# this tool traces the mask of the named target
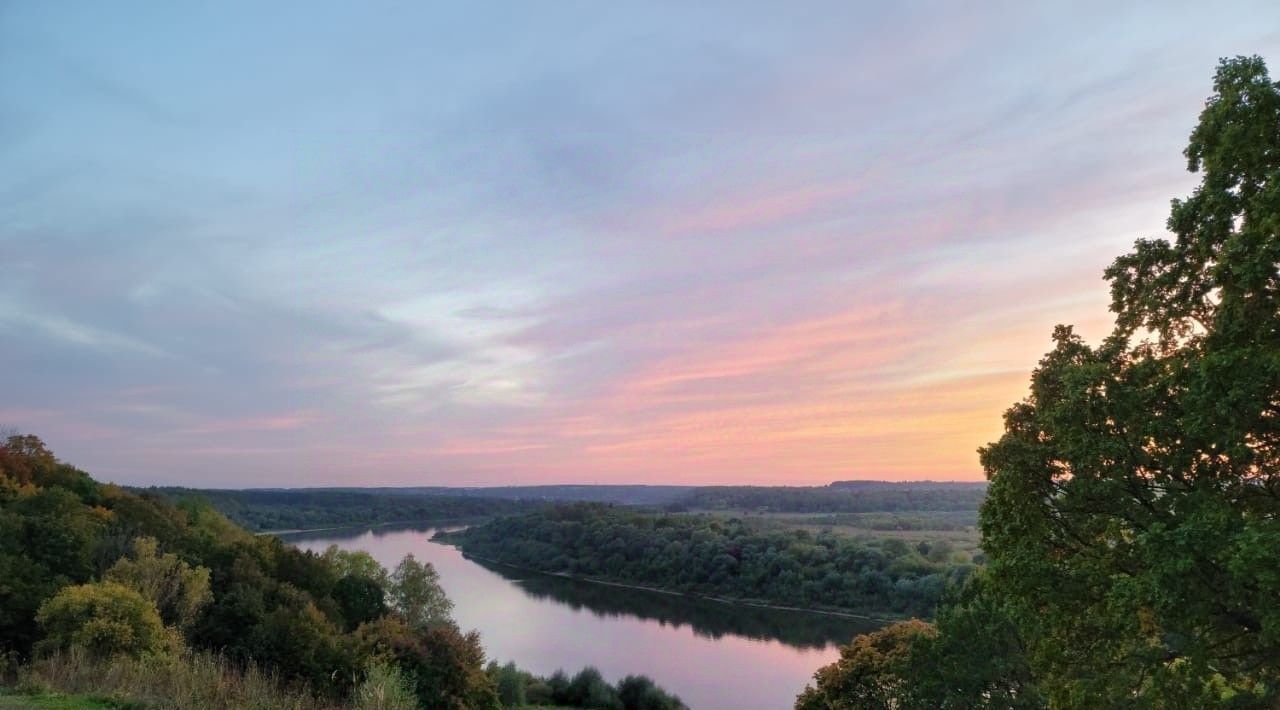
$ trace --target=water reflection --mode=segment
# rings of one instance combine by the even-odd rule
[[[471,561],[515,583],[528,595],[538,600],[552,600],[578,610],[585,609],[600,618],[633,617],[679,628],[687,625],[699,636],[717,640],[729,634],[757,640],[776,640],[796,648],[821,649],[833,644],[845,644],[856,635],[879,628],[884,622],[715,601],[690,596],[624,588],[532,572],[468,557]]]

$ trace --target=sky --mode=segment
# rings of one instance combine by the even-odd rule
[[[818,484],[848,478],[980,480],[976,448],[1000,436],[1002,411],[1019,399],[1056,323],[1069,323],[1094,342],[1111,327],[1103,269],[1138,237],[1162,236],[1170,201],[1196,185],[1181,154],[1222,56],[1261,54],[1280,75],[1280,3],[810,3],[30,2],[0,1],[0,427],[38,434],[63,458],[108,481],[216,487],[569,483]]]

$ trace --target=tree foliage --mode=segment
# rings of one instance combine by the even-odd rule
[[[392,574],[389,594],[393,608],[411,627],[420,628],[450,623],[453,604],[440,585],[438,573],[430,562],[424,563],[417,561],[413,554],[405,556]]]
[[[813,683],[797,698],[796,710],[841,710],[847,708],[881,708],[897,710],[966,710],[979,707],[1003,710],[1034,710],[1044,704],[1021,649],[1021,639],[998,597],[992,594],[985,575],[979,574],[944,600],[934,624],[914,620],[898,623],[859,637],[841,650],[841,659],[817,671]]]
[[[1033,373],[1028,397],[1007,411],[1004,437],[979,452],[991,485],[980,518],[988,569],[939,612],[935,634],[888,630],[856,641],[798,702],[798,708],[884,706],[905,708],[1035,707],[1276,707],[1280,696],[1280,453],[1280,90],[1258,57],[1240,57],[1220,63],[1210,96],[1185,152],[1189,169],[1202,177],[1191,197],[1174,201],[1167,226],[1174,239],[1141,240],[1107,270],[1116,328],[1098,347],[1089,346],[1066,325],[1054,329],[1054,347]]]
[[[1142,240],[1108,269],[1116,329],[1099,347],[1090,347],[1067,326],[1054,331],[1055,346],[1034,372],[1029,396],[1006,413],[1006,435],[980,453],[992,485],[982,512],[982,532],[994,585],[1006,595],[1042,684],[1054,701],[1073,706],[1087,701],[1210,704],[1226,698],[1272,698],[1280,689],[1280,579],[1275,562],[1280,556],[1280,89],[1257,57],[1224,61],[1186,151],[1189,168],[1203,177],[1191,197],[1174,201],[1168,226],[1175,239]]]
[[[386,615],[389,609],[386,599],[386,589],[376,581],[366,577],[354,575],[345,575],[335,585],[332,595],[346,621],[349,628],[353,628]]]
[[[106,573],[105,580],[119,583],[140,593],[154,604],[166,624],[186,628],[192,624],[200,611],[211,599],[209,569],[202,567],[193,567],[171,553],[160,554],[156,539],[148,537],[140,537],[133,540],[132,556],[119,559]]]
[[[950,548],[938,546],[936,551],[928,544],[913,546],[897,540],[874,544],[830,533],[764,529],[743,520],[702,515],[656,514],[598,504],[568,504],[521,516],[501,518],[450,536],[468,554],[548,572],[572,574],[664,589],[788,605],[929,614],[949,581],[962,579],[973,566],[953,559]]]
[[[47,634],[41,645],[46,651],[77,647],[105,656],[120,653],[134,657],[165,652],[169,646],[169,638],[155,606],[138,592],[115,582],[103,582],[65,587],[41,605],[36,618]]]
[[[501,706],[494,683],[484,670],[484,652],[476,632],[464,633],[452,622],[435,623],[424,628],[415,628],[399,617],[385,617],[360,628],[357,632],[363,654],[386,660],[401,668],[412,680],[419,706],[425,710],[497,710]]]
[[[933,636],[936,632],[932,625],[914,619],[893,624],[871,633],[859,636],[850,644],[842,648],[840,660],[819,670],[815,675],[815,685],[806,689],[797,700],[796,710],[894,710],[903,706],[908,700],[911,689],[908,680],[913,645],[918,639]]]
[[[837,481],[827,486],[721,486],[699,487],[677,497],[665,507],[676,510],[740,510],[807,513],[923,512],[975,512],[983,499],[986,487],[984,483],[936,482]]]
[[[375,582],[384,588],[390,588],[390,578],[386,569],[367,552],[362,550],[343,550],[335,544],[329,546],[322,554],[322,558],[338,577],[350,576],[355,577],[361,577]]]
[[[291,490],[221,490],[160,487],[145,490],[175,502],[194,499],[201,500],[237,524],[254,531],[286,531],[338,526],[357,526],[404,522],[466,522],[485,519],[492,516],[522,512],[541,506],[541,502],[503,499],[497,497],[449,495],[434,490],[385,492],[374,489],[353,490],[347,489],[333,490],[313,489]]]

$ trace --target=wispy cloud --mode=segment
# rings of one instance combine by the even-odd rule
[[[944,3],[874,7],[835,2],[806,13],[764,4],[593,7],[439,8],[312,3],[303,22],[288,8],[234,2],[205,5],[6,3],[0,19],[0,337],[0,425],[35,430],[76,463],[118,481],[242,485],[642,481],[814,483],[838,477],[977,478],[976,448],[999,433],[1001,411],[1020,396],[1054,322],[1074,322],[1091,338],[1108,328],[1103,267],[1135,238],[1160,232],[1169,200],[1191,187],[1180,152],[1222,54],[1280,55],[1275,3],[1242,1],[1232,8],[1050,4],[960,9]]]

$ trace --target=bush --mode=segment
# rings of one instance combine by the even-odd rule
[[[356,632],[361,655],[393,663],[406,672],[413,680],[415,692],[422,708],[491,710],[501,707],[493,681],[484,671],[484,652],[476,632],[464,633],[452,624],[437,624],[424,629],[415,629],[399,618],[385,617],[360,627]]]
[[[65,587],[39,607],[36,618],[48,635],[39,645],[42,651],[81,647],[93,653],[105,656],[121,653],[135,658],[145,655],[162,654],[171,648],[171,637],[167,634],[155,605],[135,591],[113,581]]]
[[[156,540],[148,536],[133,539],[131,556],[119,559],[106,573],[106,580],[119,583],[137,591],[155,604],[164,622],[182,628],[190,626],[199,612],[212,598],[210,587],[210,570],[202,567],[192,567],[172,553],[161,554]]]
[[[384,662],[373,663],[366,671],[365,677],[352,695],[352,704],[358,710],[415,710],[418,706],[411,682],[399,668]]]

